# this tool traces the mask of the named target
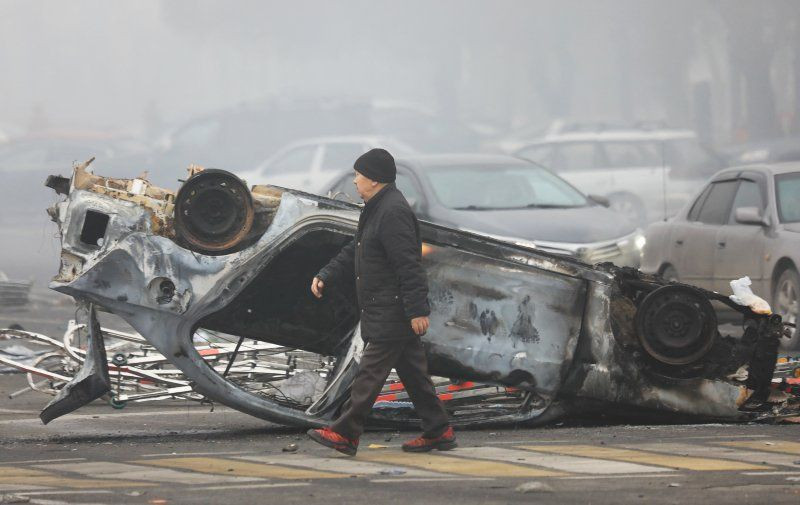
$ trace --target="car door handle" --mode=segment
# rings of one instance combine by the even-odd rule
[[[726,246],[726,242],[722,241],[724,242],[717,242],[717,247],[720,248],[725,248]]]
[[[683,245],[684,242],[683,239],[677,239],[675,242],[675,244],[679,246]]]

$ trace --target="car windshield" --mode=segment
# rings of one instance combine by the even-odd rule
[[[559,177],[540,167],[523,165],[501,166],[454,166],[432,167],[424,171],[430,182],[437,199],[447,208],[462,210],[516,209],[521,208],[561,208],[582,207],[588,205],[586,197]]]
[[[787,223],[794,222],[800,222],[800,173],[790,173],[776,176],[776,200],[779,218],[781,222]]]

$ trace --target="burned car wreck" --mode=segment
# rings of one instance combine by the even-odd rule
[[[328,424],[346,398],[363,349],[354,292],[345,287],[317,300],[308,290],[313,275],[354,235],[360,210],[355,205],[274,186],[248,186],[230,172],[194,167],[177,193],[154,187],[145,179],[113,179],[91,174],[87,163],[74,167],[71,177],[51,176],[46,183],[65,198],[48,211],[60,229],[62,244],[60,270],[49,286],[89,306],[90,340],[83,369],[40,414],[46,423],[110,391],[110,379],[96,307],[119,315],[182,372],[194,390],[208,398],[259,418],[288,425],[314,427]],[[454,426],[505,423],[544,424],[577,412],[647,413],[705,420],[740,421],[798,416],[798,397],[771,388],[783,325],[779,316],[756,313],[717,294],[606,264],[591,266],[573,259],[422,222],[423,256],[430,286],[431,326],[424,338],[431,374],[451,380],[450,391],[473,381],[503,393],[486,404],[448,403]],[[276,375],[254,371],[246,383],[227,375],[238,354],[259,353],[251,346],[260,342],[315,357],[305,370],[319,382],[315,393],[303,402],[277,393],[300,369]],[[368,425],[397,427],[416,424],[413,408],[396,395],[383,395],[373,410]],[[225,370],[209,365],[197,348],[195,335],[201,330],[226,335],[237,344]],[[726,304],[742,314],[744,334],[737,338],[720,335],[714,302]]]

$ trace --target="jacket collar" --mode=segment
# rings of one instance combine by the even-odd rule
[[[378,204],[381,199],[389,192],[395,190],[396,186],[394,182],[389,183],[384,187],[377,193],[365,204],[364,209],[365,212],[375,208]]]

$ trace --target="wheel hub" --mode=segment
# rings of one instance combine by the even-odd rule
[[[699,291],[687,286],[672,285],[661,287],[647,295],[638,308],[636,316],[636,324],[639,341],[650,356],[660,362],[671,365],[684,365],[692,363],[703,357],[713,344],[717,324],[715,312],[706,298]]]

